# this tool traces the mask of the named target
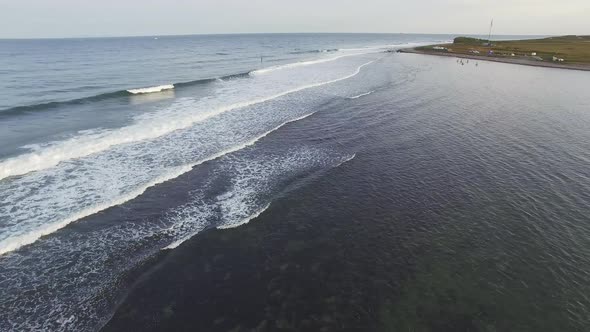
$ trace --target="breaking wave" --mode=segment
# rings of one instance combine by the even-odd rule
[[[70,106],[81,105],[116,98],[123,98],[135,95],[142,94],[139,90],[146,90],[144,89],[130,89],[105,93],[87,97],[76,99],[61,101],[57,101],[31,105],[21,106],[0,110],[0,116],[8,116],[25,112],[32,112],[48,110],[64,106]],[[177,87],[191,86],[195,85],[212,83],[220,79],[226,80],[249,77],[250,72],[245,72],[220,77],[200,79],[186,82],[180,82],[163,86],[162,87],[170,86]],[[157,87],[153,87],[148,89],[159,88]],[[168,89],[164,89],[159,91],[170,90]]]
[[[173,168],[169,172],[122,196],[115,198],[108,202],[87,208],[72,215],[67,218],[57,222],[47,224],[42,227],[30,232],[16,236],[13,236],[0,242],[0,255],[13,251],[21,247],[35,242],[43,236],[50,234],[62,228],[75,221],[114,206],[122,204],[139,196],[145,192],[148,188],[175,178],[189,171],[194,167],[209,161],[217,159],[225,155],[238,151],[254,144],[271,133],[290,123],[305,119],[314,113],[310,113],[294,119],[285,122],[244,143],[235,146],[212,155],[197,162]]]
[[[349,99],[357,99],[371,94],[375,92],[373,89],[372,91],[371,91],[357,95],[350,97],[347,98]]]
[[[312,88],[334,83],[354,77],[360,72],[362,68],[376,61],[372,60],[359,66],[351,74],[335,79],[306,85],[291,89],[272,95],[224,106],[201,114],[182,114],[176,118],[166,118],[164,123],[160,117],[146,119],[129,126],[118,129],[98,132],[72,138],[68,140],[58,142],[41,148],[36,151],[23,154],[0,162],[0,180],[8,177],[21,175],[53,167],[64,161],[83,157],[100,152],[115,146],[159,137],[177,130],[184,129],[217,115],[233,110],[265,102],[297,92]]]
[[[162,92],[162,91],[174,89],[174,85],[173,84],[169,84],[167,85],[163,85],[151,87],[143,88],[125,90],[131,94],[142,94],[153,93]]]

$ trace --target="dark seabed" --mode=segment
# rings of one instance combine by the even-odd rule
[[[588,73],[489,63],[457,67],[455,60],[415,55],[387,55],[371,66],[359,80],[372,77],[380,84],[373,93],[356,99],[337,98],[317,107],[315,115],[285,126],[231,158],[290,155],[299,148],[338,151],[355,157],[336,167],[293,174],[277,188],[269,208],[248,224],[234,229],[205,231],[171,251],[162,253],[132,289],[103,331],[365,331],[587,331],[590,327],[590,98]],[[207,175],[212,165],[191,171],[182,182],[193,182]]]
[[[0,42],[0,132],[0,331],[552,331],[590,331],[590,73],[482,62],[459,65],[455,59],[387,52],[403,46],[447,40],[453,36],[421,35],[301,35],[188,36],[178,37]],[[126,90],[176,84],[173,90],[140,95]]]

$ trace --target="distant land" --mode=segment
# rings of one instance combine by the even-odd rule
[[[400,52],[425,54],[456,57],[536,66],[580,70],[590,70],[590,36],[572,36],[551,37],[542,39],[495,41],[465,37],[456,37],[452,44],[444,44],[432,45],[401,50]]]

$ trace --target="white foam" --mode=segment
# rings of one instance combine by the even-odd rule
[[[342,161],[337,165],[335,166],[338,167],[352,160],[356,157],[356,154],[353,154],[351,157],[347,158]]]
[[[374,93],[374,90],[371,91],[357,95],[356,96],[348,97],[348,99],[356,99],[360,98],[364,96],[370,95],[370,94]]]
[[[110,201],[81,210],[65,219],[52,223],[48,223],[33,231],[6,239],[0,242],[0,255],[16,250],[21,247],[35,242],[42,237],[58,230],[77,220],[99,212],[106,209],[123,203],[133,199],[141,195],[149,188],[156,185],[177,177],[189,171],[193,165],[186,165],[169,170],[170,172],[159,177],[140,187]]]
[[[96,132],[91,132],[66,140],[57,142],[39,149],[0,162],[0,180],[12,176],[20,175],[53,167],[64,161],[85,157],[108,149],[117,145],[126,144],[159,137],[177,130],[184,129],[210,118],[228,111],[262,103],[294,93],[313,88],[342,81],[353,77],[359,74],[362,68],[377,60],[373,60],[358,66],[353,73],[339,78],[302,86],[271,95],[220,107],[211,111],[200,113],[187,113],[181,112],[169,118],[165,112],[151,118],[142,119],[132,125],[114,130],[107,130]]]
[[[290,123],[305,119],[314,113],[310,113],[283,123],[246,142],[224,150],[210,156],[197,162],[174,168],[165,174],[126,194],[113,199],[107,202],[90,207],[77,212],[66,218],[57,222],[44,225],[32,231],[19,235],[8,238],[0,242],[0,255],[16,250],[21,247],[35,242],[43,236],[50,234],[63,228],[69,224],[75,221],[114,206],[122,204],[139,196],[145,192],[148,188],[175,178],[189,171],[196,166],[234,152],[238,151],[254,144],[271,133]]]
[[[288,69],[318,64],[330,62],[343,58],[352,56],[356,56],[365,54],[367,53],[355,53],[353,54],[348,54],[314,60],[303,61],[281,65],[274,66],[252,71],[253,72],[248,73],[253,76],[257,75],[261,75],[280,70]]]
[[[251,76],[261,75],[280,70],[290,69],[293,68],[318,64],[334,61],[342,58],[367,54],[374,53],[380,51],[405,47],[417,47],[432,44],[432,42],[422,42],[420,43],[415,43],[395,44],[372,46],[357,48],[344,48],[332,50],[335,52],[339,52],[343,53],[352,52],[348,54],[344,54],[336,56],[312,60],[298,62],[264,68],[250,72]],[[331,50],[327,50],[328,53],[333,51]],[[323,53],[327,51],[320,51]]]
[[[259,216],[265,211],[269,208],[270,204],[271,203],[269,203],[261,209],[255,212],[255,213],[248,217],[241,220],[241,221],[224,225],[221,225],[216,228],[220,229],[225,229],[236,228],[243,225],[248,223]]]
[[[161,92],[162,91],[174,89],[174,85],[170,84],[166,85],[163,85],[151,87],[144,88],[132,89],[126,91],[132,94],[144,94]]]
[[[256,186],[252,187],[251,177],[253,173],[258,179],[254,182],[259,184],[267,181],[263,177],[272,177],[272,172],[265,171],[254,166],[252,173],[241,179],[238,179],[231,190],[222,194],[217,197],[218,203],[215,207],[209,206],[203,211],[203,205],[183,207],[183,215],[181,219],[189,219],[193,220],[201,218],[200,223],[204,223],[202,219],[210,216],[207,211],[215,210],[221,211],[222,225],[215,226],[219,229],[229,229],[238,227],[248,223],[259,216],[270,207],[271,201],[252,213],[253,205],[258,205],[253,198],[260,192],[266,191],[269,189],[264,187],[260,188]],[[180,238],[161,250],[168,250],[175,249],[183,243],[201,232],[205,227],[201,225],[197,229],[185,234]],[[294,166],[295,169],[287,170],[291,167],[299,162],[287,159],[282,161],[283,165],[276,165],[274,171],[289,173],[289,172],[296,172],[297,166]],[[347,157],[331,167],[338,167],[354,159],[356,154],[351,155],[353,156]],[[175,223],[181,223],[186,222],[183,220],[176,220]]]
[[[265,132],[257,137],[246,143],[236,148],[229,150],[222,154],[210,159],[215,159],[229,153],[234,152],[254,144],[261,139],[267,136],[271,133],[277,130],[290,123],[298,121],[307,118],[315,113],[310,113],[294,119],[285,122],[277,126],[272,129]],[[162,249],[163,250],[173,249],[177,247],[182,243],[189,239],[202,230],[200,229],[187,235],[176,241]],[[224,226],[221,226],[217,228],[224,228]],[[257,215],[252,218],[258,217]],[[239,224],[245,223],[244,221]],[[263,212],[261,211],[259,214]]]

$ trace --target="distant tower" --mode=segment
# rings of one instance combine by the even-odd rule
[[[493,17],[490,24],[489,32],[488,41],[488,45],[491,47],[492,46],[491,37],[493,25]]]

